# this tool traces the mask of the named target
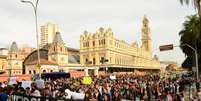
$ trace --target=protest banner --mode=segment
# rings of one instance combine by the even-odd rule
[[[21,85],[25,90],[27,87],[31,88],[31,85],[32,81],[22,81],[22,85]]]
[[[36,80],[37,87],[40,88],[44,88],[44,80],[40,79],[38,80]]]
[[[85,99],[63,99],[59,98],[45,97],[39,97],[29,96],[21,94],[12,94],[11,97],[10,101],[82,101]],[[77,97],[80,96],[78,93]]]
[[[16,79],[18,78],[14,77],[10,77],[8,85],[9,84],[10,85],[17,84]]]
[[[113,80],[117,79],[116,78],[116,76],[114,75],[110,75],[110,79]]]
[[[79,93],[71,91],[68,89],[66,89],[65,92],[69,94],[72,98],[74,100],[84,100],[85,96],[85,94],[83,93]]]

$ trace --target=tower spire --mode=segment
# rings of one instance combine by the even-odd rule
[[[56,32],[56,34],[54,38],[53,43],[55,43],[64,44],[63,40],[60,34],[60,32]]]

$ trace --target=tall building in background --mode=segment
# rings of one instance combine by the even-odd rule
[[[46,25],[41,26],[41,37],[40,35],[41,40],[40,47],[43,47],[44,45],[52,43],[54,38],[56,34],[56,32],[59,32],[59,29],[57,24],[55,24],[48,22],[50,23],[44,24]]]

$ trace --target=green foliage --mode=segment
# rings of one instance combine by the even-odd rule
[[[180,2],[183,6],[184,4],[188,5],[192,4],[193,5],[195,9],[200,9],[200,5],[199,5],[201,2],[201,0],[180,0]]]
[[[193,67],[194,65],[195,58],[195,54],[193,50],[190,48],[186,46],[181,46],[184,44],[188,44],[194,48],[197,49],[198,54],[199,54],[198,58],[200,58],[201,54],[201,46],[200,48],[201,40],[201,30],[199,17],[196,15],[191,15],[193,16],[188,16],[187,15],[186,20],[183,24],[183,29],[179,32],[180,38],[180,47],[184,53],[187,57],[183,64],[181,65],[184,67]]]

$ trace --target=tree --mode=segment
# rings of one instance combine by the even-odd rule
[[[191,3],[192,3],[194,7],[197,11],[198,16],[199,14],[199,19],[201,22],[201,3],[200,5],[201,1],[201,0],[180,0],[180,2],[183,6],[184,4],[189,5]]]
[[[201,36],[200,29],[201,29],[200,25],[200,21],[198,16],[196,15],[191,15],[193,16],[189,16],[185,17],[187,18],[185,22],[183,24],[183,29],[179,32],[180,38],[181,36],[180,41],[180,45],[182,50],[187,57],[185,61],[183,62],[182,66],[192,67],[195,66],[193,61],[195,61],[194,52],[193,50],[186,46],[181,46],[184,44],[188,44],[194,48],[197,49],[198,54],[199,54],[198,58],[200,58],[201,54],[201,45],[200,47],[201,41]]]

